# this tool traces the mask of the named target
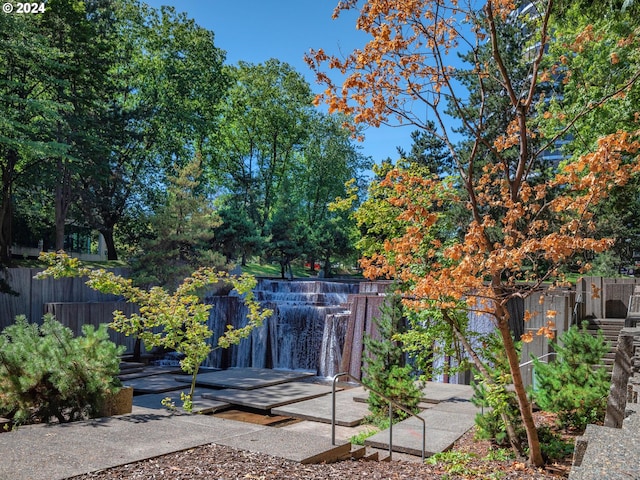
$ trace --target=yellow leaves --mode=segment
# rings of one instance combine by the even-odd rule
[[[618,55],[616,52],[612,52],[610,55],[610,60],[612,65],[618,64],[620,60]]]

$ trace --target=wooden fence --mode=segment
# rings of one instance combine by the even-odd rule
[[[0,273],[5,281],[11,286],[14,291],[18,292],[18,296],[4,293],[0,295],[0,330],[9,325],[13,324],[17,315],[25,315],[29,321],[40,323],[46,310],[45,305],[50,303],[71,302],[77,303],[96,302],[113,302],[121,299],[111,295],[105,295],[91,289],[85,285],[86,278],[46,279],[39,280],[33,277],[42,269],[16,268],[9,268]],[[111,269],[117,274],[126,276],[127,268]]]

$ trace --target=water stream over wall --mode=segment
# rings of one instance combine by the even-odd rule
[[[339,367],[340,353],[344,342],[349,314],[345,314],[348,295],[358,291],[358,284],[324,281],[282,281],[261,279],[256,287],[255,295],[262,305],[275,312],[261,327],[254,330],[249,338],[242,340],[240,344],[227,349],[215,349],[206,361],[205,366],[218,368],[243,367],[296,369],[315,371],[319,376],[330,376],[336,374]],[[213,304],[210,314],[209,326],[214,333],[214,340],[223,334],[227,324],[238,328],[246,325],[246,310],[240,298],[232,295],[211,297],[206,300]]]

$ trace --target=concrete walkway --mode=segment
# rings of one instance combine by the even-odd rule
[[[24,426],[12,432],[0,433],[0,480],[58,480],[212,443],[273,455],[303,463],[321,462],[328,455],[337,458],[350,452],[350,443],[343,442],[333,448],[329,439],[305,433],[289,432],[279,429],[202,415],[177,415],[136,407],[132,414],[61,425],[44,425]]]
[[[309,392],[301,391],[300,401],[289,405],[265,409],[265,414],[286,416],[299,419],[297,423],[279,428],[204,415],[173,414],[160,405],[160,400],[168,395],[177,398],[179,392],[134,396],[134,411],[128,415],[64,424],[24,426],[12,432],[0,433],[0,480],[58,480],[212,443],[275,456],[303,463],[331,462],[349,456],[350,446],[347,439],[370,427],[358,424],[367,413],[366,404],[357,401],[362,389],[347,389],[336,394],[336,445],[331,445],[331,394],[309,399]],[[429,384],[425,392],[426,409],[421,415],[427,422],[427,455],[446,449],[472,426],[475,410],[468,400],[470,387],[453,385]],[[422,447],[422,427],[420,422],[412,418],[393,427],[394,451],[420,455]],[[197,411],[210,412],[234,406],[201,396],[194,399]],[[369,438],[368,444],[373,448],[388,449],[388,430]],[[144,392],[151,384],[163,391],[166,383],[157,377],[141,387]],[[242,392],[259,394],[260,388],[251,389],[244,384]],[[212,390],[200,386],[198,393],[209,396]],[[286,384],[263,387],[269,389],[286,388]],[[305,390],[299,382],[293,382],[296,389]],[[308,388],[314,390],[319,386],[309,382]],[[256,373],[247,371],[247,378]]]

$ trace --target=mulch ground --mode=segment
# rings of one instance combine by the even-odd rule
[[[90,480],[141,479],[147,480],[164,479],[180,480],[203,479],[225,480],[248,479],[260,480],[273,479],[373,479],[435,479],[446,478],[451,480],[475,478],[490,479],[517,479],[521,480],[542,479],[557,479],[568,476],[571,460],[570,456],[543,469],[530,468],[523,462],[511,459],[486,459],[499,456],[489,441],[474,441],[472,429],[457,441],[452,450],[459,454],[454,462],[441,462],[434,465],[403,461],[382,462],[358,460],[345,461],[332,464],[305,465],[266,455],[239,450],[212,444],[98,472],[75,477],[74,480]],[[546,423],[552,422],[553,418],[539,415],[537,420]]]

